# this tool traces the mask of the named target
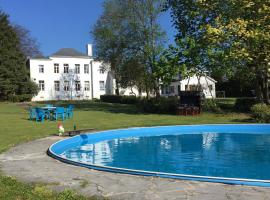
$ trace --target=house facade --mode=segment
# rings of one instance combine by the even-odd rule
[[[63,100],[84,100],[99,99],[100,95],[109,94],[115,94],[115,81],[111,72],[107,70],[104,63],[94,60],[92,54],[92,44],[87,44],[86,54],[85,54],[71,48],[64,48],[60,50],[48,57],[38,57],[29,59],[30,77],[39,87],[39,93],[31,99],[34,101]],[[194,76],[183,80],[180,77],[176,78],[169,86],[161,87],[160,92],[162,96],[178,96],[179,91],[194,90],[202,90],[204,93],[206,98],[216,98],[215,85],[216,81],[210,77],[207,76],[199,77]],[[120,88],[120,95],[127,95],[146,96],[145,92],[139,92],[138,88],[135,86],[131,88]]]
[[[78,100],[99,98],[102,94],[113,94],[113,78],[111,73],[107,70],[105,70],[102,62],[95,61],[92,56],[92,45],[88,44],[87,47],[87,54],[82,53],[70,48],[64,48],[60,50],[48,57],[38,57],[29,59],[30,75],[31,79],[39,85],[39,93],[31,100],[34,101],[59,100]]]
[[[177,96],[179,93],[179,91],[202,91],[204,94],[205,98],[216,98],[216,91],[215,87],[216,81],[212,78],[208,76],[202,76],[198,77],[194,75],[188,78],[184,79],[179,78],[174,80],[169,86],[161,87],[161,95],[164,96]]]

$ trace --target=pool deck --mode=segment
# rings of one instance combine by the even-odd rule
[[[136,199],[134,200],[152,199],[159,200],[163,199],[209,200],[265,200],[270,198],[270,188],[243,186],[193,181],[189,181],[151,177],[146,177],[97,171],[63,163],[47,156],[46,152],[49,146],[62,138],[54,136],[41,139],[22,144],[12,148],[3,154],[0,154],[0,168],[6,175],[13,176],[22,181],[30,183],[42,183],[47,184],[49,188],[59,191],[67,188],[74,190],[83,195],[92,196],[106,197],[110,199]]]

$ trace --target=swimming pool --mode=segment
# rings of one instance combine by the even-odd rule
[[[203,181],[260,186],[270,187],[270,124],[234,125],[189,125],[134,128],[104,131],[90,134],[85,134],[62,140],[52,145],[48,151],[50,155],[64,162],[89,168],[106,171],[148,176],[157,176],[161,177]]]

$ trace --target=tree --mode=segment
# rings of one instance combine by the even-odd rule
[[[25,28],[22,26],[18,25],[14,25],[14,30],[15,30],[20,42],[20,49],[22,53],[23,53],[26,58],[29,57],[33,57],[42,55],[39,49],[39,46],[36,40],[30,35],[30,31]]]
[[[95,46],[95,50],[97,55],[97,59],[110,64],[112,71],[116,80],[116,94],[119,95],[119,68],[122,63],[123,52],[126,47],[127,43],[125,40],[126,39],[123,35],[125,32],[123,24],[123,20],[126,14],[122,11],[118,0],[106,0],[103,5],[104,10],[102,16],[98,20],[94,27],[92,34],[93,34]]]
[[[255,88],[258,99],[269,103],[269,68],[270,20],[269,16],[270,6],[270,1],[250,0],[245,0],[241,1],[233,0],[211,0],[207,1],[201,0],[197,1],[183,0],[179,1],[173,0],[168,0],[166,5],[168,10],[170,8],[176,29],[178,30],[178,34],[176,40],[182,44],[187,42],[186,48],[188,52],[182,51],[188,54],[192,61],[198,61],[196,65],[201,69],[213,73],[226,75],[229,78],[237,75],[240,79],[252,81],[256,84]],[[191,44],[196,44],[195,52],[193,49]],[[192,41],[189,45],[188,41]]]
[[[163,42],[164,34],[157,22],[157,19],[161,11],[161,0],[140,0],[136,1],[130,0],[107,0],[104,4],[104,12],[95,26],[93,32],[97,53],[97,57],[101,60],[110,63],[111,69],[115,75],[117,89],[119,86],[123,87],[130,86],[134,84],[140,89],[144,89],[148,93],[154,89],[158,95],[159,93],[158,80],[154,75],[155,66],[154,65],[161,51]]]
[[[0,11],[0,100],[7,100],[10,96],[23,95],[27,95],[31,96],[37,93],[37,86],[30,80],[29,76],[29,72],[26,66],[26,59],[21,51],[20,46],[20,41],[18,36],[12,25],[10,23],[6,14]]]
[[[224,2],[218,1],[214,7],[209,5],[203,4],[201,6],[207,5],[206,6],[216,10],[217,15],[214,19],[212,24],[207,26],[207,37],[213,49],[218,49],[222,54],[220,61],[228,65],[233,73],[238,75],[243,81],[251,81],[255,84],[255,89],[258,100],[263,101],[269,104],[269,79],[270,57],[269,53],[270,51],[270,2],[257,0],[247,1],[248,0],[240,1],[233,0]],[[218,8],[218,4],[222,6],[227,8],[227,10]],[[212,50],[212,54],[215,56],[216,52]]]

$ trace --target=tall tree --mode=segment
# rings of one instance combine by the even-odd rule
[[[28,30],[24,27],[16,24],[15,26],[14,24],[14,30],[15,30],[20,42],[20,49],[22,53],[23,53],[26,58],[29,57],[33,57],[42,55],[39,49],[39,45],[36,39],[34,39],[31,35],[29,30]]]
[[[196,66],[200,69],[216,73],[223,74],[229,77],[236,75],[245,80],[254,81],[258,99],[263,100],[269,104],[269,68],[270,20],[269,16],[270,6],[270,1],[252,0],[211,0],[207,1],[173,0],[167,0],[167,8],[170,8],[175,26],[178,31],[177,41],[186,44],[183,53],[189,55],[187,58],[184,54],[184,63],[189,57],[192,62],[197,62]],[[191,44],[187,43],[191,40]]]
[[[117,86],[124,86],[135,84],[141,89],[143,89],[149,92],[154,89],[158,95],[159,91],[158,86],[158,79],[154,76],[155,64],[162,47],[165,33],[160,28],[157,22],[158,17],[161,12],[161,0],[139,0],[135,1],[131,0],[107,0],[104,4],[104,12],[94,28],[93,34],[94,36],[97,53],[97,57],[106,62],[110,63],[111,68],[115,75]],[[132,71],[135,73],[130,73]]]
[[[120,78],[119,69],[122,62],[123,56],[123,52],[126,47],[127,43],[124,36],[125,31],[125,27],[123,24],[123,19],[125,19],[126,13],[122,10],[118,0],[108,0],[104,2],[103,7],[104,10],[103,13],[95,25],[92,33],[94,38],[95,50],[96,55],[98,59],[106,63],[109,63],[111,67],[111,71],[112,71],[116,80],[116,94],[119,95],[119,84]]]
[[[0,11],[0,100],[7,100],[10,95],[17,96],[15,95],[27,94],[32,95],[37,92],[37,88],[35,84],[31,81],[29,76],[29,72],[26,66],[26,61],[25,57],[21,51],[20,46],[20,41],[18,36],[12,25],[10,23],[6,14]]]

